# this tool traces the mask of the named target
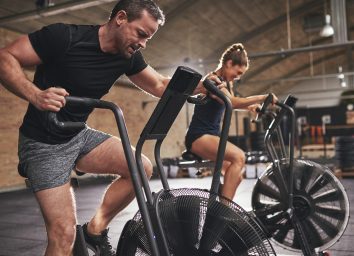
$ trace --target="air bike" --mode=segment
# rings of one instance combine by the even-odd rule
[[[265,101],[260,112],[270,120],[265,136],[266,149],[272,162],[257,181],[252,194],[252,207],[255,215],[268,235],[279,245],[287,249],[302,253],[306,256],[323,255],[329,255],[325,250],[334,244],[342,235],[348,223],[349,215],[349,204],[346,192],[340,181],[336,178],[328,168],[311,161],[294,158],[295,114],[293,109],[297,100],[294,96],[289,95],[283,103],[278,102],[273,110],[267,108],[273,100],[270,94]],[[280,127],[285,115],[289,118],[289,147],[286,148]]]
[[[184,67],[178,67],[141,134],[136,147],[135,159],[133,154],[121,109],[113,103],[101,100],[73,97],[66,97],[66,105],[94,108],[110,109],[114,114],[130,171],[139,209],[133,219],[127,222],[123,230],[117,246],[117,255],[121,256],[144,255],[163,256],[206,256],[210,255],[221,256],[250,255],[276,255],[268,239],[256,219],[237,204],[218,194],[223,159],[232,112],[231,101],[217,89],[211,81],[206,80],[202,83],[209,91],[223,100],[226,106],[220,142],[210,190],[192,188],[174,189],[170,188],[165,174],[160,156],[161,145],[174,121],[187,99],[195,103],[200,101],[190,96],[201,79],[201,75],[190,68]],[[152,192],[142,164],[141,154],[144,143],[148,140],[156,141],[154,152],[156,162],[163,189],[157,192]],[[75,256],[88,255],[88,251],[82,237],[81,225],[77,227],[77,239],[74,252]],[[52,117],[53,123],[62,129],[73,129],[83,127],[85,123],[59,122],[53,112]]]

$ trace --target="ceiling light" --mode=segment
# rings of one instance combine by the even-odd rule
[[[342,66],[338,66],[338,73],[337,77],[339,80],[340,86],[343,87],[347,87],[347,84],[346,83],[344,74],[342,73],[343,71]]]
[[[332,26],[330,25],[331,17],[329,14],[326,14],[325,17],[325,24],[323,28],[321,29],[320,34],[321,37],[328,37],[333,36],[334,32],[334,30]]]
[[[340,82],[341,87],[345,88],[346,86],[347,88],[347,85],[345,81],[344,80]]]
[[[35,2],[37,7],[40,8],[42,8],[54,6],[54,1],[52,0],[36,0],[36,2]]]

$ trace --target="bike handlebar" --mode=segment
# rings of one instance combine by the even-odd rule
[[[76,106],[92,108],[101,107],[107,105],[107,102],[101,101],[103,100],[82,97],[70,96],[65,97],[67,107],[68,106]],[[83,122],[59,121],[57,117],[57,112],[49,112],[48,118],[50,123],[56,127],[62,130],[83,129],[87,125]],[[203,80],[203,84],[209,92],[214,94],[219,97],[225,102],[225,96],[217,87],[214,82],[207,79]],[[192,97],[188,97],[187,101],[194,104],[204,104],[211,99],[207,96],[202,98]]]
[[[253,120],[256,122],[260,119],[263,114],[265,114],[267,108],[273,101],[273,94],[271,93],[269,93],[267,97],[265,99],[261,107],[261,109],[257,109],[257,115],[255,119]]]
[[[67,121],[63,122],[58,120],[57,116],[57,112],[49,112],[48,118],[50,123],[54,125],[56,127],[62,130],[71,130],[82,129],[87,125],[83,122],[77,122]],[[66,105],[70,106],[74,106],[91,107],[96,107],[101,105],[102,103],[103,102],[97,99],[71,96],[67,96],[65,97],[66,103]]]
[[[95,106],[100,104],[100,100],[98,99],[89,98],[81,97],[71,96],[67,96],[65,97],[66,101],[66,105],[67,104],[71,106],[78,106],[91,107],[95,107]]]
[[[83,122],[73,122],[69,121],[63,122],[58,120],[56,112],[49,112],[48,118],[50,123],[61,130],[75,130],[82,129],[85,127],[85,123]]]
[[[225,112],[223,122],[217,154],[214,171],[210,192],[217,194],[219,189],[220,183],[220,178],[224,155],[225,150],[231,121],[232,111],[232,106],[230,98],[227,96],[220,90],[218,88],[213,81],[206,79],[203,82],[204,87],[211,93],[218,97],[224,102],[225,106]]]
[[[206,78],[203,82],[204,87],[208,90],[207,91],[217,96],[223,100],[224,102],[224,98],[225,96],[216,85],[214,81],[207,79]],[[190,96],[187,98],[187,102],[197,105],[203,105],[210,101],[211,99],[208,95],[203,97],[200,95],[196,95],[198,96]]]
[[[207,79],[206,78],[203,82],[204,87],[211,93],[217,96],[222,99],[225,97],[224,93],[222,93],[218,87],[216,85],[214,81]]]
[[[187,98],[187,102],[192,104],[199,105],[203,105],[207,103],[207,101],[208,103],[210,99],[211,98],[206,95],[207,96],[203,96],[201,94],[194,96],[190,96]]]

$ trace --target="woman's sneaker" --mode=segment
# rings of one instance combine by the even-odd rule
[[[89,234],[88,230],[87,229],[88,223],[85,223],[82,227],[84,235],[85,240],[89,248],[95,251],[96,254],[102,256],[116,256],[116,252],[113,250],[111,245],[109,241],[108,233],[109,229],[106,229],[101,232],[101,235],[95,235]]]

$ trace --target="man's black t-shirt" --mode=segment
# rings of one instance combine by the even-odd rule
[[[60,87],[66,89],[71,96],[79,96],[99,99],[106,94],[117,79],[123,74],[129,76],[140,72],[147,66],[140,52],[137,52],[129,59],[117,54],[104,53],[100,47],[98,35],[99,26],[89,25],[52,24],[28,35],[29,39],[34,49],[43,62],[37,67],[34,78],[34,83],[42,90],[52,87]],[[54,144],[60,144],[68,141],[80,131],[61,131],[54,128],[48,124],[48,112],[38,110],[30,103],[20,130],[25,136],[45,143]],[[59,111],[58,116],[59,121],[80,121],[85,122],[93,109],[88,109],[66,106]]]

